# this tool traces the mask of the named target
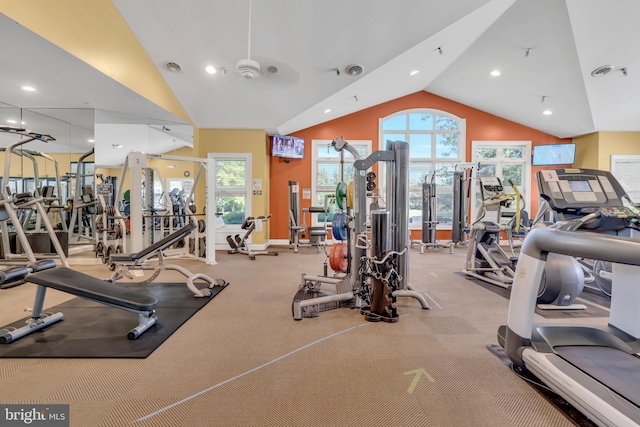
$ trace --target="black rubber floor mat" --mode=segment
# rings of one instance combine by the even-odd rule
[[[79,298],[75,298],[67,302],[45,310],[47,312],[61,312],[65,315],[63,320],[8,344],[0,345],[0,358],[146,358],[189,319],[225,288],[224,286],[214,286],[211,298],[195,298],[184,283],[153,283],[146,285],[123,285],[139,292],[149,294],[158,300],[156,311],[158,318],[157,323],[135,340],[127,340],[127,332],[139,323],[135,314]],[[14,327],[22,327],[26,318],[10,325]]]

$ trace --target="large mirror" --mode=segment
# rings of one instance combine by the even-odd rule
[[[125,191],[128,183],[118,182],[128,153],[139,152],[171,156],[192,156],[193,130],[191,125],[177,121],[164,121],[94,109],[23,109],[0,102],[0,125],[22,128],[41,134],[49,135],[55,139],[49,142],[31,141],[12,151],[6,183],[0,176],[0,185],[6,186],[11,194],[27,192],[45,197],[49,207],[49,217],[69,258],[106,258],[108,249],[121,252],[127,249],[124,244],[100,247],[100,242],[107,233],[110,238],[123,233],[124,224],[114,231],[114,223],[107,224],[108,229],[96,221],[105,206],[113,205],[117,198],[117,193]],[[159,160],[155,166],[160,171],[154,178],[155,193],[162,194],[167,186],[183,185],[193,168],[168,160]],[[6,171],[6,149],[21,139],[20,135],[2,132],[0,136],[0,161]],[[36,225],[24,224],[34,236],[45,230]],[[46,253],[48,248],[38,248],[37,252]],[[0,255],[4,256],[6,251],[1,250]],[[11,251],[21,251],[14,247]]]

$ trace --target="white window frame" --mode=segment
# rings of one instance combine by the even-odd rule
[[[313,207],[317,197],[318,186],[317,181],[317,166],[320,164],[333,164],[337,162],[339,163],[339,157],[322,157],[318,156],[319,149],[327,147],[330,150],[334,150],[331,146],[332,140],[312,140],[312,167],[311,202]],[[348,143],[355,148],[365,147],[367,153],[365,157],[370,155],[372,151],[372,140],[347,140]],[[317,214],[313,214],[311,222],[313,226],[317,226],[321,225],[317,219]],[[345,176],[341,169],[338,174],[342,174],[344,182],[348,183],[354,178],[351,176]],[[344,163],[353,163],[353,158],[350,156],[346,158]]]
[[[453,165],[465,162],[467,149],[466,136],[466,119],[459,117],[454,114],[443,110],[427,108],[416,108],[399,111],[379,119],[379,150],[386,150],[386,142],[385,133],[404,134],[405,137],[404,141],[411,142],[410,134],[432,134],[431,153],[431,157],[411,158],[409,168],[411,170],[412,166],[421,164],[428,165],[430,170],[434,170],[437,164],[450,163]],[[433,130],[413,130],[409,129],[409,114],[430,114],[434,116],[441,115],[460,122],[460,130],[436,130],[435,125]],[[436,134],[458,134],[458,157],[454,158],[440,158],[436,157],[437,151]],[[392,118],[401,115],[407,115],[407,126],[405,130],[384,130],[383,127],[384,122]],[[413,215],[409,223],[409,229],[422,230],[422,209],[420,209],[419,215]],[[379,168],[379,172],[378,186],[383,187],[386,181],[384,177],[386,168]],[[437,229],[451,229],[451,223],[440,222],[437,226]],[[453,184],[450,189],[453,193]],[[419,192],[421,195],[422,191],[420,188]]]
[[[531,178],[531,165],[532,141],[472,141],[471,148],[471,161],[475,163],[481,163],[483,159],[478,159],[476,153],[479,148],[498,148],[498,156],[494,159],[486,159],[486,163],[497,164],[498,177],[502,180],[502,169],[500,166],[504,164],[523,164],[522,188],[517,188],[523,197],[525,204],[525,208],[531,216],[531,191],[532,187]],[[472,222],[475,221],[478,209],[477,205],[476,194],[478,190],[479,181],[475,175],[472,182],[471,207],[470,217]],[[500,151],[505,148],[523,148],[523,155],[521,159],[501,158]],[[510,187],[508,183],[503,183],[508,192]],[[515,211],[515,204],[506,210]]]

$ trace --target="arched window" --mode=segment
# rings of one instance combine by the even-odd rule
[[[437,204],[436,216],[439,223],[438,228],[449,228],[452,221],[453,207],[453,172],[456,164],[465,162],[466,145],[465,120],[446,112],[432,109],[413,109],[399,112],[387,117],[380,119],[380,132],[379,149],[384,150],[386,146],[386,141],[404,141],[409,143],[410,161],[409,170],[410,228],[419,230],[422,226],[422,184],[433,177],[436,184]]]

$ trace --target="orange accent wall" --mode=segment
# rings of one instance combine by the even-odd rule
[[[379,119],[404,110],[416,108],[431,108],[448,112],[466,120],[466,131],[467,147],[466,160],[470,160],[471,140],[509,141],[520,140],[533,142],[531,146],[562,143],[569,143],[572,139],[561,139],[473,108],[426,92],[421,91],[361,111],[296,132],[292,135],[303,138],[308,142],[305,146],[305,155],[303,160],[291,160],[288,164],[281,158],[271,157],[270,161],[271,179],[271,190],[270,211],[272,215],[272,226],[271,239],[288,239],[288,179],[300,182],[300,188],[311,188],[311,139],[332,140],[342,135],[345,140],[372,140],[373,150],[377,149],[379,129]],[[542,167],[532,167],[532,189],[530,213],[532,217],[537,212],[539,195],[535,183],[535,174]],[[450,240],[450,232],[444,230],[438,232],[438,238]],[[420,237],[420,230],[413,230],[411,238],[415,239]],[[310,200],[301,200],[302,207],[308,207]]]

